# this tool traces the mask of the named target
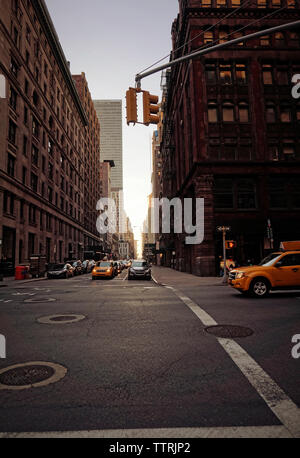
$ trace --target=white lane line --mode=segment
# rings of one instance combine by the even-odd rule
[[[256,391],[263,399],[274,414],[290,432],[292,436],[300,438],[300,409],[258,364],[241,346],[234,341],[229,339],[217,338],[220,344],[245,376]],[[182,300],[201,321],[204,326],[215,325],[218,323],[198,305],[189,298],[183,295],[173,287],[168,286],[178,298]]]
[[[281,426],[263,426],[255,427],[250,426],[246,427],[213,427],[191,428],[172,428],[150,429],[93,430],[82,431],[46,432],[42,432],[0,433],[0,438],[111,438],[177,438],[242,438],[290,438],[292,437],[285,427]]]

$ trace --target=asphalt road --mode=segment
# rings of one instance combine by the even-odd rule
[[[6,359],[0,359],[0,370],[15,364],[34,362],[47,362],[61,364],[67,371],[63,378],[54,383],[20,390],[0,389],[0,431],[4,433],[70,432],[73,436],[96,430],[95,436],[118,437],[122,431],[134,437],[132,430],[155,437],[162,428],[162,436],[201,435],[237,436],[244,430],[244,436],[264,437],[297,436],[300,431],[300,360],[292,357],[292,336],[300,333],[300,293],[275,293],[264,301],[246,298],[228,287],[208,285],[194,286],[182,284],[162,286],[152,281],[127,281],[125,270],[119,277],[112,280],[91,281],[90,274],[64,280],[43,280],[0,288],[0,333],[6,337]],[[219,340],[205,331],[205,319],[216,323],[244,326],[254,331],[251,336],[234,339],[235,348],[228,340]],[[56,315],[85,315],[83,320],[70,323],[57,322],[39,323],[38,318]]]

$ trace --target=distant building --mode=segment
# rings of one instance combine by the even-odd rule
[[[101,126],[100,147],[100,156],[101,162],[108,160],[113,160],[115,165],[111,173],[111,186],[112,196],[116,202],[118,219],[117,220],[118,232],[120,232],[119,227],[121,224],[119,218],[123,211],[123,155],[122,132],[122,100],[93,100],[95,108]]]

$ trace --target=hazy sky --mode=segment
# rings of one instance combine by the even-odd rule
[[[171,48],[171,25],[178,12],[178,0],[84,0],[45,0],[66,57],[70,61],[72,74],[79,74],[85,72],[91,94],[93,99],[123,99],[123,164],[125,209],[136,231],[146,217],[147,196],[151,191],[151,142],[154,126],[147,127],[142,125],[127,126],[125,116],[125,94],[129,86],[134,87],[136,74],[170,52]],[[161,74],[160,72],[142,80],[142,88],[160,96],[160,82]]]

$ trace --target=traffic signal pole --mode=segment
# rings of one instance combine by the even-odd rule
[[[165,64],[148,71],[144,73],[137,74],[135,78],[136,86],[139,90],[141,87],[141,80],[146,77],[163,70],[174,66],[178,64],[209,53],[228,47],[232,45],[247,41],[248,40],[271,34],[280,31],[296,27],[300,27],[300,20],[294,21],[253,33],[222,43],[202,49],[176,59]]]

